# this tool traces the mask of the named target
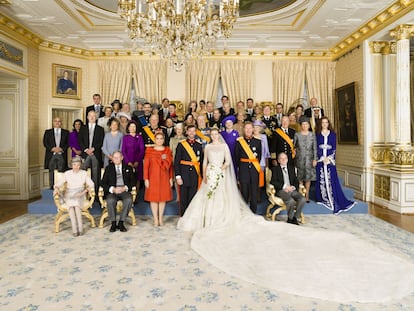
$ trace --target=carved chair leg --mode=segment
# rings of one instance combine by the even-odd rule
[[[55,233],[58,233],[60,230],[60,218],[64,213],[63,211],[59,210],[55,217]]]
[[[55,231],[58,232],[59,232],[59,229],[60,223],[61,223],[70,217],[69,213],[62,213],[58,220],[56,222],[55,227]],[[57,229],[58,231],[56,231],[56,227]]]
[[[271,212],[271,210],[274,206],[275,205],[271,203],[267,206],[266,213],[266,218],[267,220],[271,220],[271,215],[272,217],[270,210]]]
[[[272,221],[276,221],[277,215],[282,211],[286,209],[286,207],[280,207],[276,209],[272,214]]]
[[[129,217],[131,218],[132,226],[136,226],[136,219],[135,214],[133,209],[132,208],[129,212]]]
[[[103,228],[104,226],[104,222],[107,217],[108,217],[108,213],[106,208],[105,208],[102,213],[99,224],[99,228]]]
[[[94,228],[96,227],[95,221],[93,216],[91,215],[89,211],[82,211],[82,215],[84,215],[91,223],[91,227]]]
[[[301,224],[305,224],[306,223],[305,220],[304,214],[305,213],[301,212]]]

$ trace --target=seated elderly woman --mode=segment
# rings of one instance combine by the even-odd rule
[[[60,194],[60,190],[66,181],[66,190],[63,195],[63,199],[68,207],[68,214],[69,212],[72,228],[73,236],[78,236],[83,234],[82,213],[82,208],[84,205],[85,195],[87,191],[94,190],[94,183],[88,175],[87,172],[81,169],[82,160],[80,156],[76,156],[71,160],[72,170],[65,171],[61,177],[54,186],[54,195]],[[85,183],[87,187],[85,190]]]

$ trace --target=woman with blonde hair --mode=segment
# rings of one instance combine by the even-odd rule
[[[169,147],[164,146],[165,137],[163,133],[155,133],[155,144],[153,148],[146,148],[144,160],[144,182],[146,190],[145,191],[145,201],[149,201],[153,217],[153,226],[163,226],[163,218],[166,202],[172,200],[173,170],[173,162],[172,153]]]

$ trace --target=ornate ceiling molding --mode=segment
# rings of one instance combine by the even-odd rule
[[[408,13],[414,10],[414,0],[400,0],[395,2],[376,16],[363,25],[356,31],[346,37],[333,47],[329,50],[333,53],[333,59],[335,60],[343,55],[357,46],[363,41],[374,35],[376,33]]]

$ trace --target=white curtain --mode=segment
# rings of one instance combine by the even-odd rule
[[[130,62],[124,61],[98,61],[99,92],[101,95],[103,104],[107,104],[111,103],[114,99],[118,99],[122,102],[129,102],[129,95],[131,87],[131,82],[132,78],[131,71],[131,66]]]
[[[333,115],[334,92],[335,84],[335,69],[336,63],[331,61],[307,61],[306,64],[306,77],[309,95],[309,100],[314,97],[318,100],[318,104],[323,108],[326,116],[331,120],[333,120]]]
[[[189,62],[186,71],[186,95],[187,103],[193,100],[200,100],[211,101],[215,102],[217,97],[219,80],[220,72],[220,62],[213,60],[195,60]]]
[[[135,93],[137,97],[145,98],[148,102],[161,104],[162,99],[166,97],[167,85],[167,62],[163,60],[150,60],[146,61],[137,61],[132,64],[133,79],[134,83]]]
[[[273,62],[273,95],[274,103],[282,103],[284,106],[284,114],[288,111],[290,106],[294,104],[296,100],[303,97],[304,90],[305,72],[305,61],[293,61],[277,60]]]
[[[255,96],[255,63],[250,60],[225,60],[221,62],[221,76],[223,88],[223,94],[228,96],[232,107],[234,107],[238,101],[246,101],[246,99],[251,97],[254,98]]]

